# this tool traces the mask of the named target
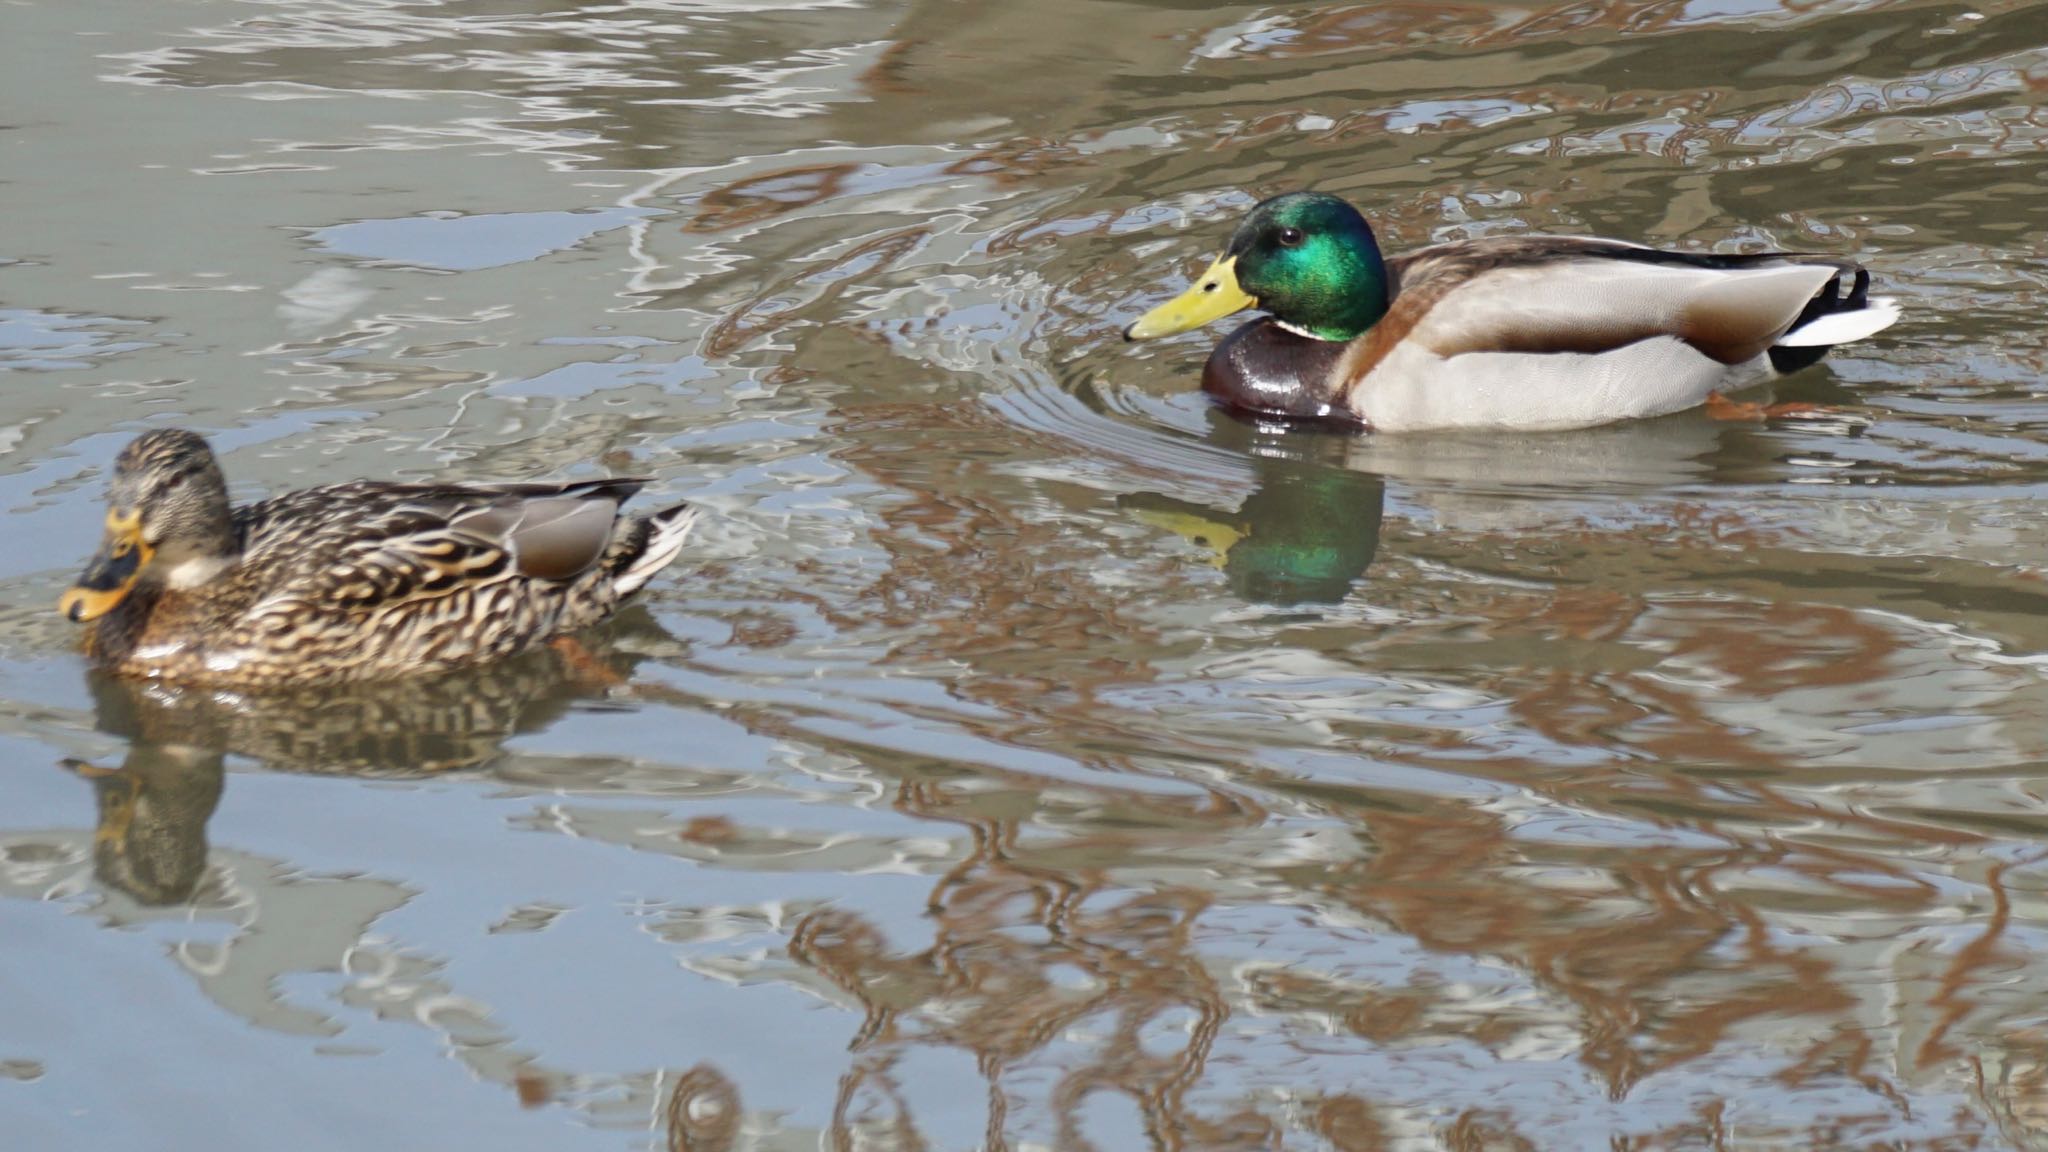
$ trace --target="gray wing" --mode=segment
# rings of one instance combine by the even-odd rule
[[[1780,254],[1728,257],[1667,253],[1615,242],[1564,237],[1530,237],[1445,245],[1412,253],[1389,268],[1400,288],[1388,318],[1397,319],[1404,336],[1445,357],[1468,352],[1604,352],[1658,336],[1676,336],[1718,362],[1736,365],[1762,354],[1799,319],[1808,302],[1845,268],[1837,261]]]

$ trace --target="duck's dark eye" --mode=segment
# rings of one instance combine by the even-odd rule
[[[1300,229],[1288,227],[1282,229],[1278,235],[1278,241],[1282,246],[1291,248],[1299,246],[1305,239],[1304,233]]]
[[[184,473],[177,473],[169,476],[161,483],[161,491],[168,492],[178,490],[185,482],[188,476]]]

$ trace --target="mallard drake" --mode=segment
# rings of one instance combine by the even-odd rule
[[[1539,235],[1455,241],[1384,260],[1369,224],[1352,205],[1330,194],[1290,193],[1258,203],[1196,284],[1125,328],[1126,340],[1143,340],[1179,333],[1249,307],[1270,313],[1241,326],[1216,347],[1203,370],[1203,389],[1224,403],[1262,413],[1344,420],[1383,433],[1449,429],[1567,429],[1674,412],[1812,364],[1831,346],[1869,336],[1898,319],[1896,302],[1869,296],[1869,273],[1851,261],[1801,254],[1706,255],[1663,251],[1614,240]]]
[[[554,484],[403,484],[362,480],[295,491],[238,508],[230,507],[224,476],[205,439],[191,431],[164,428],[139,435],[116,458],[102,547],[59,604],[67,618],[94,622],[87,645],[91,660],[120,674],[249,687],[376,679],[438,671],[510,655],[544,640],[599,622],[678,555],[696,512],[681,503],[642,517],[621,517],[620,508],[646,481],[621,478]]]

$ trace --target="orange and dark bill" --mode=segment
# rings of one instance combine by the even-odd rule
[[[114,608],[129,594],[154,551],[142,538],[139,512],[120,513],[110,509],[106,518],[106,533],[99,551],[93,556],[75,585],[64,594],[59,603],[60,612],[73,621],[88,621],[98,618]]]

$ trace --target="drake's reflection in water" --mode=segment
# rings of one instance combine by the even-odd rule
[[[1378,548],[1386,485],[1379,476],[1344,466],[1345,440],[1335,435],[1300,435],[1289,425],[1242,418],[1219,411],[1211,412],[1212,444],[1243,452],[1255,470],[1255,489],[1234,509],[1218,509],[1163,493],[1142,492],[1120,495],[1117,504],[1142,521],[1169,530],[1213,555],[1213,562],[1227,574],[1232,593],[1248,601],[1271,604],[1331,603],[1343,600],[1369,568]]]

